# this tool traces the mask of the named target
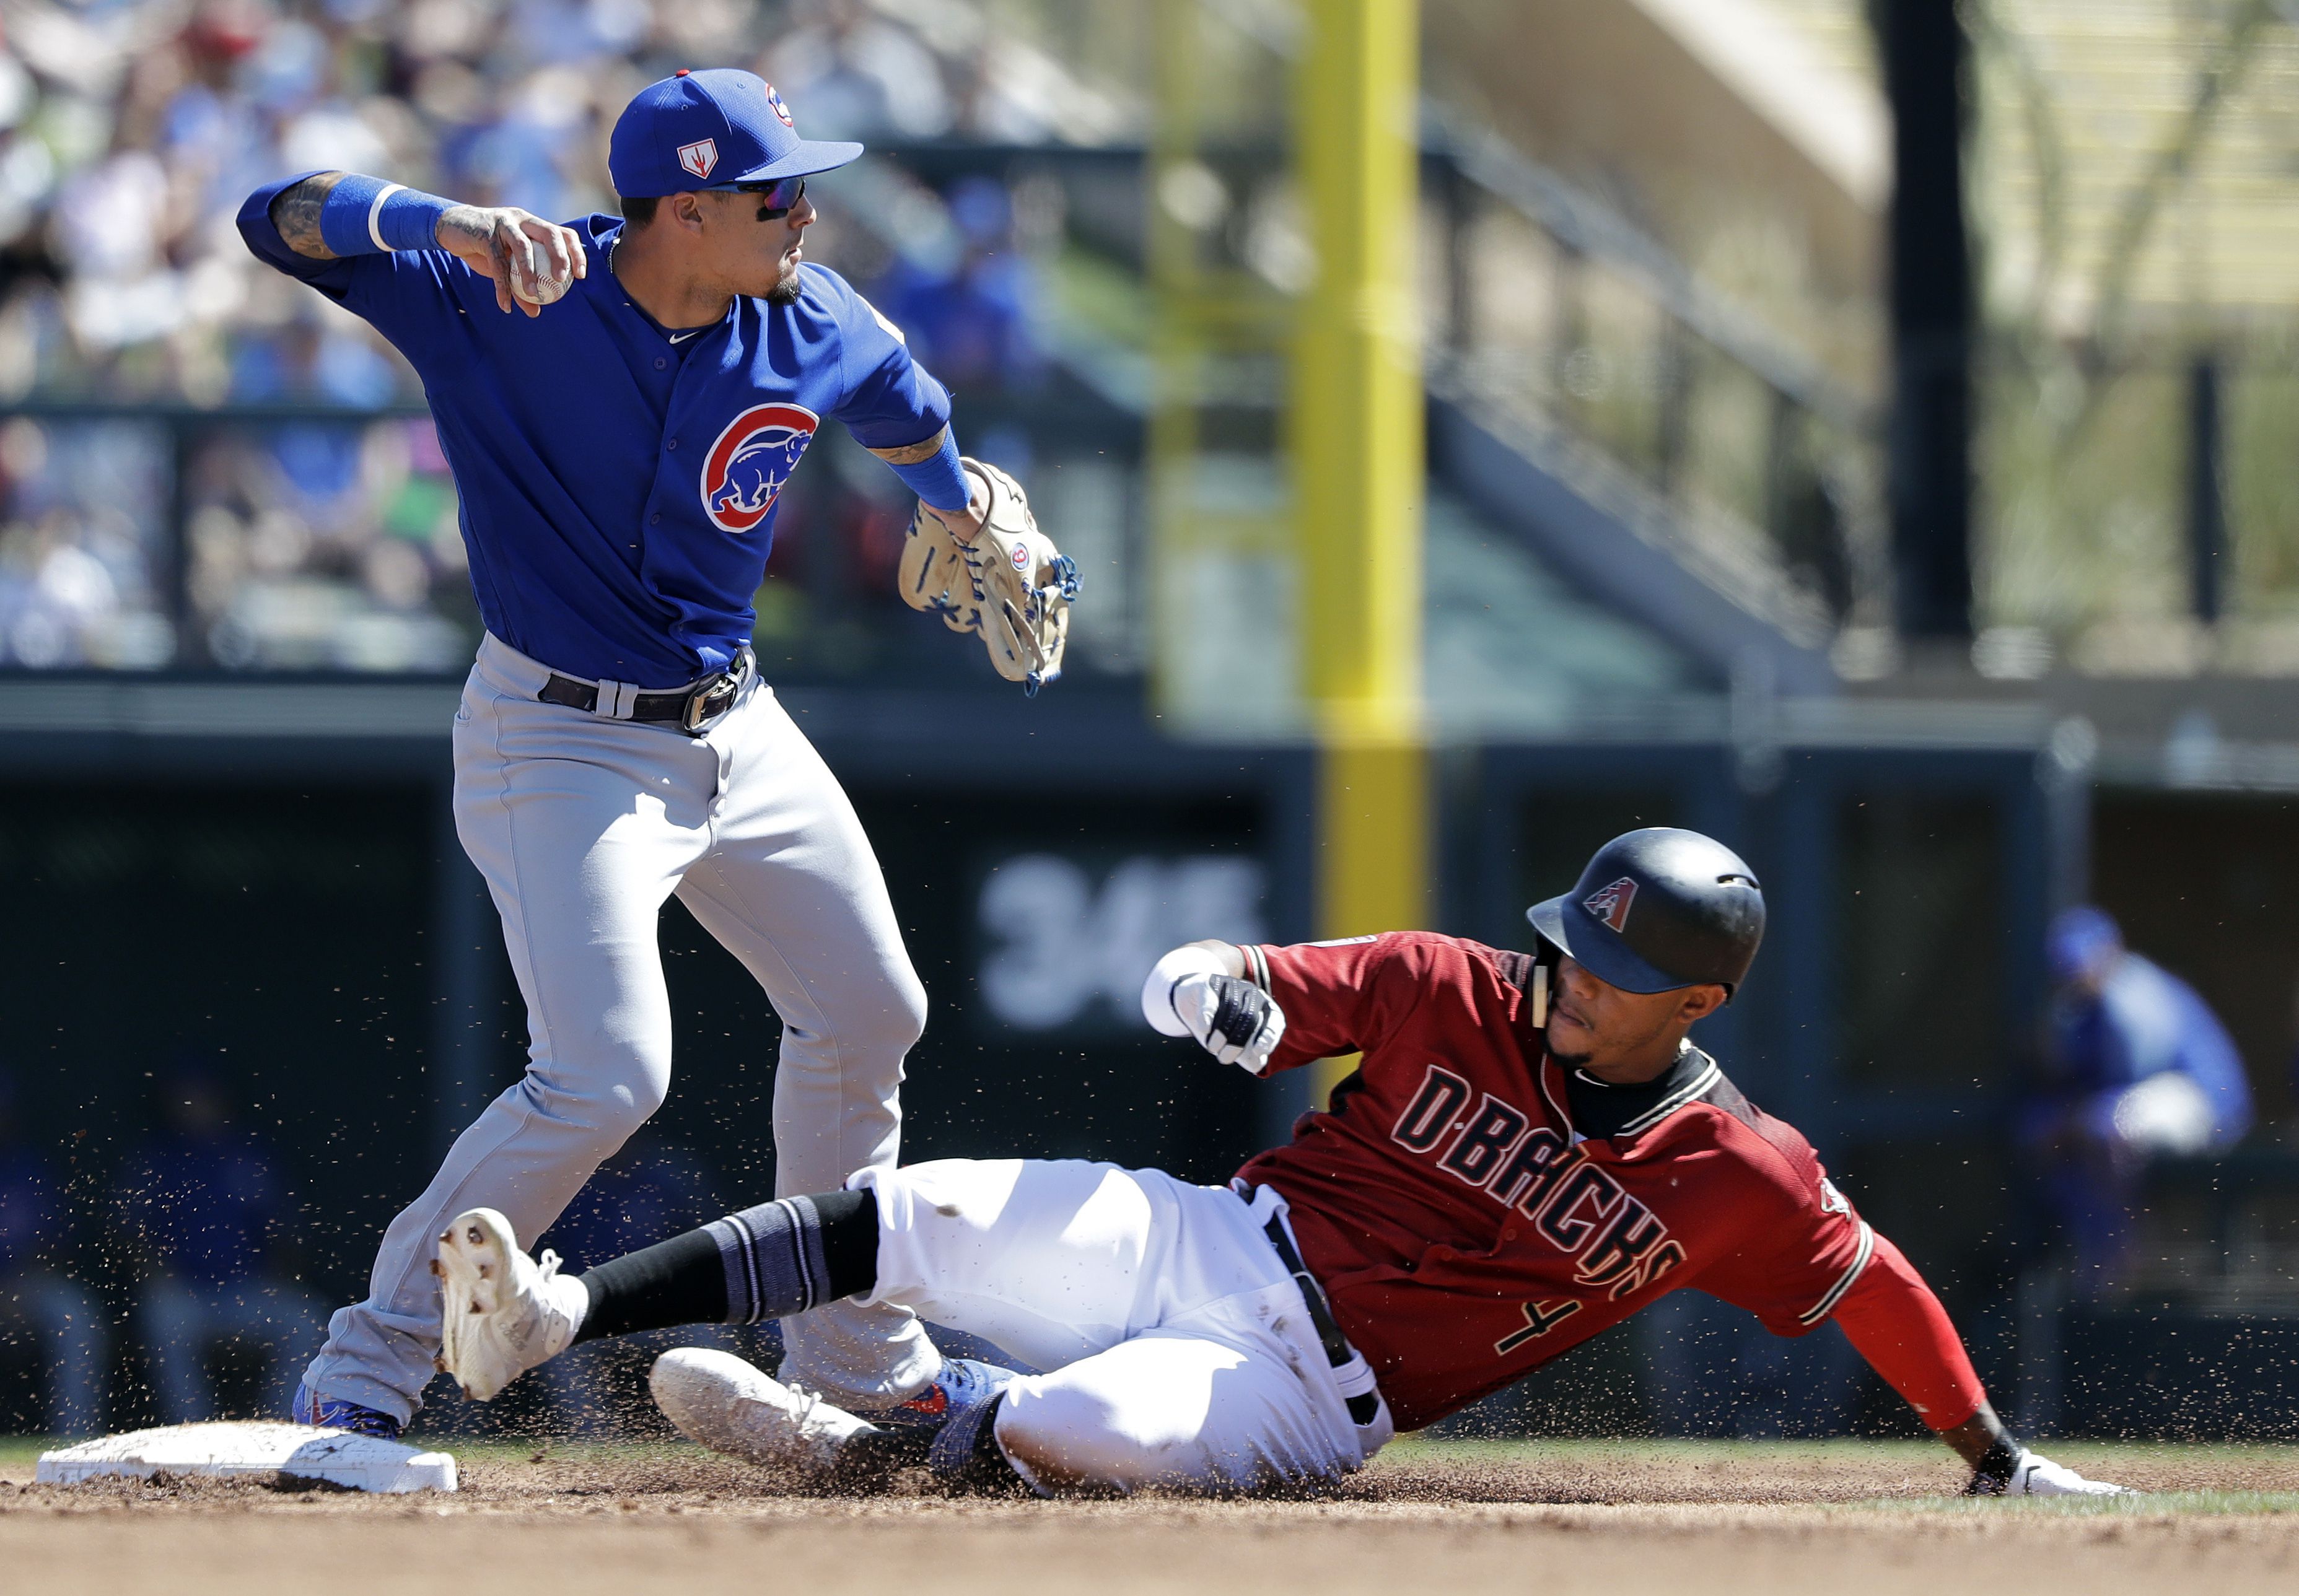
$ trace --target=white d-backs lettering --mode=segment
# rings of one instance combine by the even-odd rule
[[[1392,1126],[1391,1139],[1413,1154],[1432,1157],[1438,1168],[1530,1221],[1534,1233],[1576,1262],[1575,1284],[1619,1300],[1642,1289],[1686,1260],[1685,1250],[1646,1204],[1628,1194],[1604,1168],[1552,1129],[1534,1123],[1532,1116],[1490,1093],[1477,1094],[1463,1076],[1432,1063],[1422,1086]],[[1544,1336],[1580,1310],[1576,1299],[1560,1298],[1523,1304],[1526,1325],[1497,1341],[1495,1352],[1504,1356]],[[1462,1112],[1473,1095],[1481,1097],[1473,1112]]]

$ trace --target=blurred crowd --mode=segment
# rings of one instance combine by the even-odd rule
[[[940,26],[921,29],[859,0],[90,0],[77,5],[12,0],[0,12],[0,390],[218,400],[304,395],[361,404],[413,391],[348,318],[323,317],[312,297],[253,265],[231,225],[239,201],[260,182],[290,170],[327,168],[371,171],[475,203],[516,203],[556,219],[613,207],[604,161],[608,131],[632,92],[682,65],[747,65],[776,81],[810,136],[1033,143],[1054,138],[1083,94],[1046,71],[1017,77],[1015,47],[988,51],[986,32],[951,24],[952,4],[916,7]]]
[[[1025,44],[999,37],[967,0],[0,0],[0,401],[95,400],[185,407],[419,407],[413,374],[365,325],[253,260],[232,225],[240,200],[261,181],[302,169],[364,170],[469,202],[514,203],[556,219],[614,207],[604,161],[609,128],[633,91],[682,65],[746,65],[770,78],[810,136],[1017,145],[1108,136],[1120,112]],[[0,433],[0,666],[217,665],[231,667],[436,670],[452,667],[473,641],[452,487],[426,422],[210,428],[21,419]],[[945,378],[975,388],[1033,382],[1040,360],[1030,325],[1032,246],[1061,225],[1050,196],[976,175],[938,193],[881,162],[851,171],[827,203],[817,252],[856,275]],[[175,519],[186,531],[184,559],[172,554]]]

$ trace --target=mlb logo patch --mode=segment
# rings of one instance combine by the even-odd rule
[[[697,142],[680,146],[676,152],[680,167],[697,178],[707,180],[717,163],[718,154],[714,140],[707,138]]]
[[[772,85],[767,85],[766,100],[768,107],[784,126],[794,128],[793,120],[784,101]]]
[[[1623,932],[1638,886],[1631,878],[1623,877],[1598,890],[1583,900],[1581,906],[1615,932]]]

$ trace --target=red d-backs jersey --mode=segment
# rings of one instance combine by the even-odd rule
[[[1709,1059],[1616,1136],[1585,1139],[1571,1123],[1564,1078],[1529,1022],[1530,957],[1441,935],[1405,931],[1335,944],[1245,948],[1248,969],[1282,1008],[1288,1025],[1271,1072],[1357,1050],[1364,1063],[1334,1090],[1331,1110],[1304,1117],[1291,1143],[1249,1161],[1240,1178],[1283,1195],[1305,1261],[1327,1291],[1340,1327],[1372,1365],[1400,1431],[1419,1428],[1510,1383],[1672,1290],[1691,1286],[1753,1311],[1776,1334],[1797,1336],[1827,1319],[1869,1267],[1880,1241],[1828,1180],[1813,1149],[1794,1129],[1755,1108]],[[1895,1253],[1892,1263],[1932,1302]]]

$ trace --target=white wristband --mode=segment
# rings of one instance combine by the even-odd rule
[[[369,233],[378,252],[392,253],[392,247],[386,240],[381,231],[380,223],[384,203],[395,193],[405,192],[404,186],[396,184],[386,184],[376,195],[369,207],[368,217]]]
[[[1192,1034],[1174,1009],[1172,997],[1176,984],[1191,975],[1224,973],[1224,961],[1212,949],[1188,944],[1170,951],[1161,958],[1145,980],[1141,998],[1144,1017],[1155,1030],[1168,1037],[1183,1038]]]

